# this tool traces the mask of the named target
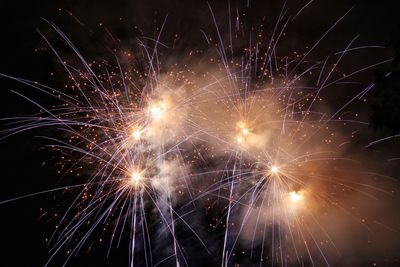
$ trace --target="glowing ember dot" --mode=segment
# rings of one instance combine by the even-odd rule
[[[279,172],[279,168],[276,166],[272,166],[270,170],[272,174],[273,173],[275,174]]]
[[[241,142],[242,144],[244,140],[242,136],[238,136],[237,138],[237,142],[240,144]]]
[[[133,171],[130,176],[131,180],[131,182],[135,185],[137,185],[140,181],[142,178],[141,174],[139,172],[135,171]]]
[[[300,194],[294,191],[293,191],[289,193],[290,198],[292,202],[298,202],[303,199],[303,196]]]
[[[244,135],[248,135],[250,132],[248,128],[244,128],[243,127],[242,132]]]

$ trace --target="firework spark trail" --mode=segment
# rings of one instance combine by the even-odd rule
[[[344,50],[339,53],[335,53],[339,56],[333,66],[323,79],[323,73],[329,58],[328,56],[323,62],[322,68],[319,73],[318,79],[316,85],[315,91],[306,95],[306,97],[302,97],[299,99],[294,99],[293,103],[289,102],[294,92],[290,92],[293,86],[299,79],[301,77],[310,71],[315,69],[322,64],[318,62],[313,65],[296,77],[290,78],[294,73],[296,69],[300,66],[311,53],[317,47],[324,37],[328,35],[350,11],[350,9],[331,26],[322,36],[300,59],[295,62],[295,65],[288,74],[286,63],[286,71],[285,78],[287,81],[288,86],[283,86],[280,95],[287,91],[289,91],[288,101],[283,106],[284,114],[281,128],[279,129],[281,134],[278,136],[278,144],[274,144],[275,148],[278,152],[278,155],[274,156],[267,150],[262,151],[267,154],[267,162],[278,163],[283,169],[278,171],[282,172],[283,182],[286,184],[283,190],[274,183],[274,190],[271,194],[263,193],[267,195],[272,195],[273,199],[272,202],[272,216],[273,216],[271,225],[272,229],[272,245],[271,258],[272,256],[271,264],[273,265],[281,261],[282,267],[285,263],[283,255],[282,241],[281,239],[282,235],[281,218],[275,218],[276,210],[274,209],[283,209],[286,216],[285,222],[288,226],[288,229],[292,238],[292,242],[298,262],[300,262],[299,255],[299,251],[297,253],[296,242],[293,238],[292,227],[287,215],[289,212],[284,208],[282,206],[283,199],[286,194],[290,195],[294,202],[300,201],[296,191],[293,191],[293,184],[295,187],[300,186],[300,188],[307,188],[307,183],[300,178],[296,178],[296,176],[291,174],[285,170],[285,165],[289,166],[294,164],[299,165],[306,163],[308,164],[319,161],[336,161],[341,160],[340,153],[335,153],[334,157],[316,157],[312,159],[306,159],[299,162],[300,157],[308,158],[313,157],[313,153],[306,152],[305,155],[297,157],[293,155],[291,156],[292,152],[286,152],[284,146],[290,145],[289,143],[285,144],[281,141],[279,139],[284,139],[288,137],[293,141],[297,139],[300,141],[299,146],[294,149],[295,153],[305,153],[299,151],[309,144],[316,134],[319,133],[322,128],[331,123],[338,122],[342,122],[344,121],[334,119],[341,111],[348,106],[356,99],[360,99],[374,86],[372,84],[356,94],[353,98],[338,109],[327,119],[323,119],[324,113],[321,114],[321,118],[316,120],[310,118],[314,113],[319,114],[311,109],[314,103],[319,99],[319,95],[323,89],[325,89],[335,84],[341,84],[343,80],[345,80],[367,69],[375,67],[382,64],[385,64],[393,60],[391,59],[382,61],[356,70],[345,76],[346,77],[336,78],[332,81],[329,80],[334,72],[338,67],[339,63],[347,52],[368,48],[379,48],[379,46],[365,46],[352,48],[351,46],[357,38],[357,36],[350,42]],[[217,52],[220,56],[220,59],[227,74],[227,75],[231,80],[227,86],[232,87],[232,91],[237,91],[240,93],[224,93],[226,96],[226,102],[222,101],[222,105],[226,105],[227,109],[232,111],[239,117],[238,121],[242,121],[242,118],[257,117],[257,114],[250,114],[251,112],[247,114],[247,102],[250,106],[254,105],[254,100],[248,97],[248,88],[251,86],[248,84],[251,74],[246,77],[242,74],[253,67],[248,64],[251,62],[252,51],[251,42],[251,34],[250,37],[250,46],[248,54],[250,59],[248,63],[244,63],[242,58],[241,63],[237,64],[242,68],[237,72],[241,72],[241,77],[231,72],[236,68],[230,66],[226,56],[225,49],[232,51],[232,36],[229,37],[230,46],[225,48],[214,14],[210,6],[209,5],[216,29],[217,40],[219,40]],[[231,171],[232,175],[231,179],[226,179],[227,184],[226,187],[229,195],[226,198],[228,201],[227,205],[228,209],[226,216],[225,232],[223,245],[222,266],[226,266],[233,251],[232,249],[229,253],[228,258],[226,256],[227,238],[229,230],[230,214],[235,211],[232,208],[232,203],[237,202],[232,197],[232,190],[235,184],[236,184],[235,179],[248,179],[244,177],[233,175],[236,170],[236,158],[234,155],[233,160],[235,162]],[[311,243],[314,243],[317,250],[321,256],[324,263],[328,266],[330,265],[324,251],[318,244],[315,238],[316,238],[306,225],[299,221],[298,224],[305,226],[305,233],[300,232],[302,241],[306,242],[310,238]],[[292,121],[287,121],[288,111],[291,105],[294,109],[295,104],[303,102],[307,103],[306,111],[302,110],[298,111],[297,113],[302,115],[300,120],[292,119]],[[340,182],[332,181],[332,177],[323,178],[322,174],[310,176],[313,179],[324,179],[325,182],[348,188],[352,190],[369,196],[373,198],[373,195],[367,193],[345,184],[341,180]],[[225,142],[233,149],[232,152],[238,154],[238,151],[246,151],[246,155],[249,156],[247,153],[252,153],[257,152],[257,147],[254,151],[254,147],[241,145],[238,147],[233,144],[229,144],[229,137],[225,136],[221,138],[228,141]],[[275,232],[274,227],[277,223],[278,231],[278,242],[280,257],[276,263],[274,259]],[[266,53],[263,66],[270,64],[274,59],[276,63],[276,60],[275,44],[271,54]],[[329,241],[339,254],[340,253],[330,236],[313,216],[315,224],[317,223],[321,230]],[[301,131],[299,130],[309,123],[307,127],[312,130],[308,134],[309,137],[303,138],[297,138],[296,135],[306,131]],[[283,7],[270,41],[272,41],[278,26],[286,14],[285,7]],[[280,151],[284,152],[293,159],[287,160],[280,159],[279,153]],[[311,262],[315,261],[311,253],[312,248],[306,245],[307,253]],[[253,247],[254,238],[261,212],[261,207],[257,216],[256,226],[254,230],[252,245]],[[293,130],[286,132],[284,127],[287,123],[295,125]],[[257,54],[259,47],[257,43],[254,64],[256,69],[258,56]],[[240,134],[236,141],[241,144],[246,141]],[[248,205],[251,209],[255,204],[254,197],[250,197],[251,201]],[[240,228],[233,244],[234,247],[243,228]],[[246,212],[243,219],[242,226],[249,216],[249,212]],[[266,223],[264,223],[263,239],[262,244],[264,246]],[[347,121],[356,124],[363,124],[363,122],[352,120]],[[329,151],[319,151],[314,154],[325,154],[330,153]],[[226,185],[215,184],[219,191]],[[245,109],[240,109],[235,103],[242,103]],[[289,117],[293,118],[296,113],[293,108]],[[325,199],[323,201],[334,204],[337,201]],[[272,67],[270,69],[269,78],[273,81]],[[263,252],[264,248],[263,246],[261,254],[260,263],[262,263],[263,259]],[[257,124],[257,118],[251,125],[255,124],[259,127],[263,127]],[[256,195],[259,197],[260,194],[253,191],[252,196]],[[257,158],[250,156],[249,160],[257,160]],[[262,203],[260,207],[264,206],[264,197],[262,197]],[[221,84],[221,90],[225,90],[225,86]],[[288,23],[285,23],[282,30],[283,31],[286,27]],[[243,98],[239,100],[234,98],[236,97],[240,98],[243,94]],[[208,192],[211,193],[216,190],[215,188]],[[246,127],[246,135],[249,133],[248,129]],[[282,32],[281,32],[277,38],[279,40]],[[311,97],[311,101],[304,99]],[[257,69],[253,72],[257,75]],[[363,184],[357,183],[358,187]],[[258,190],[256,185],[253,189]],[[206,37],[208,42],[207,35],[203,32]],[[300,176],[305,175],[300,172]],[[266,189],[262,189],[261,191],[266,191]],[[244,198],[241,195],[239,199]],[[249,192],[245,191],[244,195]],[[277,167],[269,167],[273,169]],[[278,196],[278,198],[274,198],[274,196]],[[268,112],[268,109],[263,111]],[[311,129],[316,127],[316,130]],[[234,85],[230,84],[234,82]],[[345,157],[343,160],[347,160]],[[273,171],[277,173],[277,170]],[[297,220],[299,219],[295,218],[293,219]],[[308,237],[304,236],[308,234]],[[229,15],[229,20],[231,19]],[[231,33],[231,28],[229,28]],[[242,82],[237,82],[239,80]],[[232,156],[227,157],[231,158]],[[236,190],[240,191],[241,189]],[[297,13],[295,17],[297,17]],[[257,113],[261,114],[261,112]]]
[[[359,193],[372,200],[376,197],[369,191],[385,193],[383,189],[358,180],[346,180],[353,173],[338,169],[348,161],[340,147],[348,142],[335,124],[343,123],[365,125],[361,120],[337,117],[354,101],[363,97],[373,88],[373,84],[359,91],[344,104],[332,111],[321,106],[322,96],[332,85],[352,83],[349,79],[363,71],[392,61],[386,60],[354,70],[342,77],[338,66],[349,52],[381,46],[354,46],[358,34],[342,50],[315,62],[308,60],[323,40],[349,13],[351,9],[334,22],[308,50],[292,59],[287,55],[279,58],[278,45],[283,42],[288,26],[314,1],[310,0],[291,17],[285,2],[280,12],[270,36],[250,31],[244,49],[235,47],[235,31],[240,32],[243,26],[236,8],[236,18],[232,18],[231,5],[228,1],[229,37],[223,35],[212,7],[208,4],[217,37],[212,39],[205,31],[201,31],[210,47],[215,45],[219,61],[206,66],[207,76],[197,77],[198,70],[185,67],[164,71],[159,70],[162,60],[158,49],[169,47],[160,41],[167,19],[167,15],[154,38],[137,38],[147,68],[139,72],[134,65],[126,67],[115,54],[115,63],[87,61],[68,37],[52,22],[45,20],[73,52],[78,62],[76,66],[67,62],[44,35],[39,32],[67,73],[71,86],[65,90],[58,90],[46,85],[4,74],[0,75],[26,85],[62,103],[49,108],[19,92],[11,91],[39,108],[40,112],[29,117],[12,117],[4,119],[10,127],[2,131],[2,139],[22,132],[48,127],[56,127],[61,133],[61,137],[39,136],[52,144],[47,146],[69,159],[62,164],[68,173],[84,174],[85,183],[52,189],[0,202],[0,204],[49,192],[83,187],[68,207],[49,240],[50,257],[46,265],[65,249],[67,253],[64,265],[81,250],[89,238],[102,226],[110,228],[111,234],[107,255],[115,242],[119,246],[126,230],[129,234],[129,262],[132,267],[143,258],[146,266],[156,266],[173,259],[175,266],[189,265],[176,229],[182,223],[209,252],[207,245],[185,217],[190,211],[182,212],[189,207],[195,208],[206,196],[215,197],[217,202],[226,203],[226,209],[215,225],[224,227],[222,244],[221,267],[232,264],[236,248],[243,240],[250,239],[250,258],[255,257],[259,249],[259,266],[269,261],[271,265],[285,266],[293,261],[303,265],[305,256],[314,265],[330,265],[328,254],[330,249],[340,252],[329,232],[319,220],[326,206],[332,206],[357,219],[339,198],[347,191]],[[153,250],[152,237],[156,231],[169,233],[163,236],[171,246],[159,258]],[[215,181],[198,191],[194,183],[202,179],[211,180],[216,177]],[[207,165],[210,158],[217,164],[198,169],[193,166],[199,161]],[[153,211],[156,215],[160,229],[155,229],[150,222]],[[369,146],[397,136],[372,141]],[[336,56],[333,65],[329,66],[332,56]],[[329,240],[321,246],[319,239]],[[184,202],[178,211],[174,208]],[[231,23],[236,19],[235,27]]]
[[[78,252],[89,236],[102,221],[106,221],[111,216],[111,212],[123,200],[118,217],[119,223],[125,208],[128,212],[124,217],[119,242],[128,217],[131,216],[130,227],[132,233],[130,262],[133,266],[138,219],[138,210],[141,217],[142,231],[147,233],[147,242],[150,242],[147,223],[144,216],[143,186],[139,198],[137,189],[127,193],[133,195],[128,202],[124,195],[126,185],[119,187],[116,183],[123,181],[124,174],[129,173],[133,162],[141,162],[141,149],[150,156],[152,149],[160,152],[147,164],[162,167],[167,161],[166,155],[174,154],[179,157],[179,147],[187,138],[171,146],[165,151],[163,142],[154,146],[151,143],[154,133],[161,130],[166,110],[165,103],[161,102],[149,110],[149,115],[153,117],[149,122],[138,120],[132,125],[141,125],[140,129],[151,131],[141,138],[142,133],[137,131],[133,132],[133,138],[137,140],[138,145],[134,144],[135,149],[131,150],[131,145],[125,141],[125,130],[120,128],[128,121],[132,108],[127,109],[119,104],[112,78],[107,70],[107,77],[111,87],[111,92],[107,91],[103,84],[89,65],[72,43],[54,24],[48,22],[67,43],[75,53],[83,65],[86,71],[85,75],[64,62],[61,57],[45,38],[46,41],[66,70],[82,97],[83,101],[50,87],[5,75],[1,75],[27,84],[40,91],[60,99],[69,107],[46,109],[37,102],[17,92],[14,92],[43,110],[37,117],[17,118],[6,119],[21,125],[3,131],[5,137],[25,131],[48,126],[60,126],[62,131],[66,134],[84,140],[75,144],[53,138],[43,137],[60,144],[51,146],[56,149],[73,151],[84,155],[72,166],[84,164],[85,160],[100,162],[100,167],[90,179],[83,190],[68,209],[59,224],[58,229],[63,224],[69,213],[75,212],[75,203],[79,202],[79,198],[90,194],[91,198],[86,205],[65,227],[60,233],[51,251],[50,262],[63,246],[70,242],[72,236],[89,220],[94,221],[87,232],[70,252],[65,264],[73,254]],[[174,226],[175,222],[170,185],[169,177],[156,188],[153,184],[147,185],[151,191],[145,190],[147,194],[154,195],[149,197],[160,212],[162,219],[172,235],[176,265],[180,266],[178,258],[180,249],[175,234]],[[91,92],[84,92],[78,77],[74,77],[73,70],[93,87],[93,93],[100,97],[99,102]],[[120,72],[126,99],[129,103],[129,91],[126,85],[121,66],[118,61],[118,68]],[[94,128],[99,129],[104,138],[93,141],[93,137],[90,132]],[[149,75],[151,93],[155,93],[155,88],[152,84],[152,79],[159,83],[158,79]],[[150,63],[149,71],[156,75],[154,64]],[[74,126],[89,128],[82,131],[74,130]],[[163,194],[163,190],[167,195],[165,201],[156,194]],[[152,61],[156,54],[156,47],[150,56]],[[138,118],[149,116],[145,113],[138,114]],[[170,212],[163,214],[164,204]],[[94,194],[90,193],[89,187],[94,187]],[[113,231],[114,237],[118,226],[118,222]],[[111,204],[105,204],[109,199]],[[185,220],[177,214],[180,220]],[[159,190],[166,185],[166,189]],[[37,194],[32,194],[23,197],[32,196]],[[139,104],[144,103],[140,99]],[[141,183],[145,181],[136,181]]]

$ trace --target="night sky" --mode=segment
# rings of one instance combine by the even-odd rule
[[[99,59],[112,56],[110,52],[116,46],[124,50],[130,50],[139,35],[153,36],[155,28],[161,25],[166,15],[168,15],[162,39],[171,48],[168,53],[172,59],[193,50],[203,50],[208,47],[201,32],[214,32],[214,27],[206,1],[152,0],[143,1],[127,0],[101,1],[73,0],[45,1],[3,1],[0,5],[1,34],[0,73],[6,74],[60,87],[65,83],[63,71],[52,52],[47,47],[38,30],[58,48],[66,49],[58,40],[54,31],[42,18],[53,21],[74,43],[83,55],[91,59]],[[375,60],[393,57],[396,49],[391,45],[400,38],[399,10],[394,1],[384,0],[316,0],[297,18],[288,31],[289,41],[282,45],[282,50],[290,50],[313,43],[332,22],[354,6],[352,10],[323,43],[315,56],[322,55],[342,49],[351,37],[358,33],[360,44],[389,46],[377,52],[366,53],[360,61],[369,64]],[[43,266],[49,257],[46,241],[51,235],[57,221],[53,218],[55,213],[62,215],[72,196],[61,192],[40,195],[0,205],[0,248],[0,266]],[[59,169],[57,155],[43,148],[44,142],[34,136],[52,134],[52,129],[41,129],[15,135],[0,141],[1,168],[0,201],[65,185],[65,176],[58,173]],[[69,262],[67,266],[128,266],[128,248],[126,244],[113,248],[110,257],[106,257],[107,245],[96,241],[99,237],[95,235],[78,255]],[[35,107],[9,90],[15,90],[29,96],[35,96],[35,91],[25,85],[0,77],[0,113],[2,118],[28,115],[38,111]],[[265,24],[273,23],[280,11],[283,1],[268,0],[262,1],[249,0],[249,5],[244,1],[231,1],[232,8],[237,7],[246,13],[246,24],[258,26],[265,17]],[[184,242],[190,253],[188,258],[189,266],[220,266],[218,255],[208,255],[200,245],[194,242],[191,235]],[[354,256],[353,266],[373,266],[373,261],[379,266],[399,266],[400,254],[388,253],[388,257],[377,258],[372,261]],[[220,25],[220,31],[226,33],[227,1],[209,1]],[[387,73],[392,65],[388,64],[363,73],[359,78],[373,83],[377,69]],[[399,148],[399,142],[393,141],[380,151],[379,158],[390,158]],[[374,140],[392,133],[389,128],[376,132],[369,128],[364,140]],[[399,179],[399,161],[388,166],[380,166],[376,169],[389,168],[389,176]],[[307,1],[289,0],[287,4],[290,12],[296,13]],[[374,101],[372,96],[371,104],[364,105],[360,113],[367,118],[373,114],[370,106]],[[207,236],[205,241],[214,244],[209,247],[215,251],[216,238],[222,234],[217,231],[214,236]],[[61,256],[48,266],[60,266],[64,262]],[[41,103],[52,105],[51,99],[41,95]],[[243,266],[254,266],[243,259]],[[174,266],[172,261],[159,266]],[[398,208],[387,212],[400,213]],[[393,235],[399,235],[399,228]],[[8,128],[2,124],[1,129]],[[239,257],[236,262],[242,263]]]

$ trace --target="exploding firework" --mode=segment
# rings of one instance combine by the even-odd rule
[[[109,232],[109,252],[127,238],[129,245],[129,261],[131,266],[144,262],[147,267],[167,262],[178,266],[189,265],[193,260],[186,253],[175,228],[182,227],[210,254],[209,244],[197,232],[189,214],[208,203],[216,210],[211,227],[215,230],[223,227],[220,261],[222,267],[236,264],[235,256],[240,253],[260,264],[286,266],[292,264],[330,266],[332,255],[341,255],[342,249],[333,235],[344,228],[336,229],[330,218],[335,215],[353,219],[367,229],[371,228],[362,215],[353,211],[349,204],[356,193],[363,194],[366,201],[385,190],[370,181],[378,175],[366,172],[359,160],[350,159],[346,153],[346,144],[351,143],[355,132],[366,124],[345,109],[362,98],[374,87],[372,83],[336,106],[325,102],[330,96],[329,88],[351,82],[352,77],[365,70],[392,61],[386,60],[343,73],[338,66],[349,52],[369,47],[354,47],[356,37],[330,58],[311,60],[311,55],[321,41],[348,13],[336,20],[308,50],[279,56],[278,43],[283,42],[288,27],[304,8],[291,18],[285,5],[270,36],[266,35],[263,28],[250,31],[248,40],[241,35],[246,30],[238,9],[234,18],[229,5],[229,35],[223,36],[210,6],[216,33],[202,33],[209,47],[216,47],[216,52],[200,52],[192,59],[207,58],[205,64],[172,64],[165,69],[160,68],[164,56],[160,53],[162,25],[151,46],[138,39],[138,54],[132,62],[121,64],[118,55],[114,61],[88,62],[59,28],[51,22],[49,24],[72,50],[79,61],[75,66],[66,62],[46,38],[46,42],[62,64],[68,75],[68,85],[62,90],[28,80],[2,75],[27,85],[54,98],[58,104],[48,107],[20,93],[16,93],[40,109],[40,113],[27,117],[5,119],[12,125],[2,132],[4,137],[41,127],[51,127],[59,129],[59,135],[44,137],[53,151],[61,154],[61,168],[66,173],[78,176],[83,182],[60,189],[76,193],[49,240],[50,254],[49,264],[61,251],[66,253],[65,263],[80,252],[87,241],[101,230]]]

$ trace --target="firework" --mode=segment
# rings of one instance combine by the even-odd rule
[[[61,168],[64,172],[81,177],[83,183],[55,190],[80,188],[64,213],[49,241],[50,255],[49,264],[61,251],[66,253],[65,263],[82,249],[87,241],[102,228],[109,233],[109,251],[128,237],[130,266],[144,261],[147,267],[167,262],[178,266],[191,265],[175,227],[183,227],[209,253],[207,242],[200,237],[191,221],[185,217],[209,201],[218,209],[213,229],[223,226],[223,239],[221,243],[221,266],[233,265],[238,249],[261,265],[266,262],[271,265],[307,264],[331,266],[329,255],[341,255],[341,250],[332,236],[333,228],[328,217],[338,214],[359,218],[347,206],[355,192],[371,197],[383,189],[367,183],[368,179],[362,165],[347,157],[345,144],[350,143],[354,132],[366,124],[351,115],[346,115],[345,108],[364,96],[373,88],[373,84],[358,91],[338,107],[332,107],[323,101],[329,97],[328,87],[344,84],[361,71],[389,62],[385,60],[368,66],[357,67],[345,75],[339,69],[339,64],[348,53],[366,47],[353,47],[354,37],[334,59],[310,60],[311,55],[321,41],[347,14],[335,21],[307,51],[280,56],[277,49],[285,34],[288,23],[300,14],[304,7],[293,17],[287,17],[288,10],[284,6],[271,36],[251,31],[247,47],[236,46],[235,42],[242,43],[240,32],[245,31],[239,13],[232,19],[229,5],[229,37],[222,36],[211,8],[211,13],[216,29],[216,34],[202,32],[208,44],[216,49],[216,54],[203,54],[192,57],[218,57],[201,66],[194,64],[171,64],[166,71],[159,68],[162,58],[159,47],[161,32],[159,32],[153,46],[146,45],[139,39],[140,52],[133,61],[121,65],[118,55],[115,61],[88,62],[55,24],[48,22],[80,60],[75,65],[67,64],[46,38],[46,42],[61,62],[68,75],[68,85],[62,90],[26,80],[2,75],[30,86],[54,98],[58,104],[47,108],[34,99],[16,93],[40,109],[38,114],[29,117],[5,119],[12,125],[2,132],[4,137],[41,127],[53,127],[59,130],[59,135],[42,137],[52,143],[48,146],[61,154]],[[232,28],[231,20],[236,20],[236,27]]]

